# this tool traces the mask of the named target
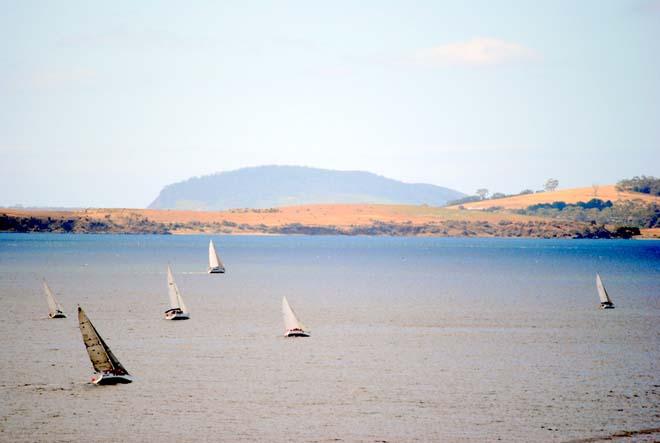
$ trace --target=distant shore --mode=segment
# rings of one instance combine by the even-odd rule
[[[588,223],[560,221],[518,214],[458,210],[425,206],[368,204],[323,204],[264,209],[239,209],[211,212],[195,211],[133,209],[97,209],[63,210],[0,209],[0,232],[106,233],[111,234],[194,234],[259,235],[341,235],[467,237],[589,238],[622,238],[612,228]]]

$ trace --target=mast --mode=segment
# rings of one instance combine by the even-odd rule
[[[85,313],[82,308],[78,307],[78,313],[79,325],[84,343],[95,371],[102,373],[107,372],[117,375],[128,375],[128,373],[115,356],[107,345],[100,336],[95,328]]]

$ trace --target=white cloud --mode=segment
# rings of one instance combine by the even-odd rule
[[[415,52],[415,60],[424,64],[485,66],[496,65],[518,61],[533,60],[538,58],[536,52],[531,49],[517,43],[504,41],[496,38],[477,37],[466,41],[446,44],[430,48],[421,49]]]

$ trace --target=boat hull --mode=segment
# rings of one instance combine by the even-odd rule
[[[286,331],[285,335],[283,336],[288,337],[310,337],[310,333],[308,332],[297,330],[299,331]]]
[[[49,314],[49,317],[52,318],[67,318],[67,316],[63,313],[59,312],[54,314]]]
[[[188,313],[178,312],[169,312],[165,313],[165,319],[168,320],[188,320],[190,317]]]
[[[209,274],[225,273],[225,269],[223,268],[215,267],[217,268],[209,268],[208,271]]]
[[[613,309],[616,307],[611,303],[601,303],[601,309]]]
[[[132,382],[133,380],[131,376],[127,374],[125,375],[119,375],[107,373],[97,374],[92,378],[92,383],[96,385],[106,385],[127,384]]]

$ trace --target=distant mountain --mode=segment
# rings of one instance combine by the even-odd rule
[[[261,166],[246,168],[199,177],[194,177],[185,181],[167,185],[147,208],[154,209],[222,210],[236,208],[266,208],[282,206],[329,203],[384,203],[443,205],[448,201],[463,197],[465,194],[448,188],[427,184],[409,184],[362,171],[340,171],[294,166]]]

